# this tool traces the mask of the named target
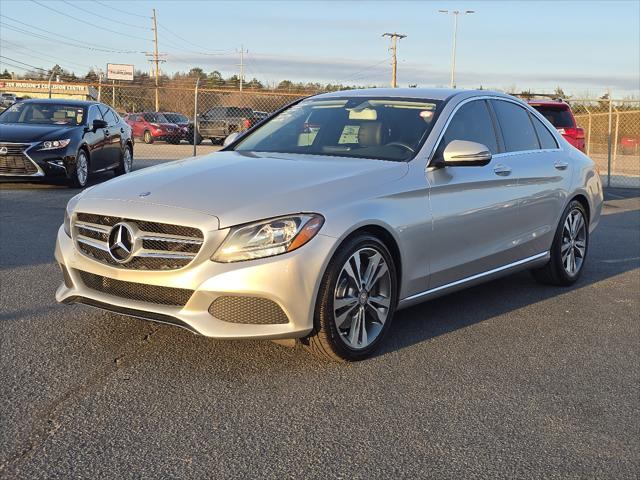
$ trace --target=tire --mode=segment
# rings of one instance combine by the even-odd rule
[[[550,252],[551,258],[545,266],[531,271],[534,278],[539,282],[543,284],[562,286],[570,286],[579,279],[587,257],[589,240],[589,226],[588,217],[582,204],[574,199],[566,208],[558,225]]]
[[[87,154],[85,150],[82,149],[77,152],[76,158],[76,162],[73,171],[70,173],[69,180],[70,185],[75,188],[83,188],[86,186],[89,176],[89,159]]]
[[[214,138],[216,137],[211,137],[210,140],[213,146],[214,145],[219,145],[223,143],[224,139]]]
[[[147,144],[152,144],[154,141],[153,137],[150,131],[146,130],[145,130],[143,134],[143,142]]]
[[[311,335],[302,340],[302,344],[317,356],[335,361],[358,361],[371,356],[379,347],[392,322],[396,307],[398,294],[396,268],[392,257],[386,246],[377,238],[363,233],[351,239],[340,247],[330,262],[323,276],[317,298],[314,316],[314,330]],[[360,261],[360,271],[356,276],[356,258]],[[368,279],[370,284],[362,288],[362,282]],[[337,301],[342,304],[334,311]],[[372,270],[368,269],[372,265],[378,265]],[[356,277],[360,279],[359,286]]]
[[[124,151],[119,165],[114,170],[115,176],[119,176],[128,173],[132,170],[133,159],[133,155],[131,147],[127,145]]]

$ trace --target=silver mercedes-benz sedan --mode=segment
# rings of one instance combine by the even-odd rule
[[[178,325],[198,334],[223,339],[295,339],[316,353],[337,360],[359,360],[372,354],[380,345],[398,309],[522,269],[530,269],[536,280],[561,286],[575,283],[585,265],[590,234],[599,222],[604,194],[594,162],[566,142],[540,114],[516,98],[494,92],[429,89],[373,89],[323,94],[296,102],[244,134],[230,138],[222,151],[134,172],[88,189],[70,200],[54,253],[65,278],[55,296],[62,303],[81,303],[128,315]]]

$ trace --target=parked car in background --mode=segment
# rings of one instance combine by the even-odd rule
[[[214,154],[165,164],[97,186],[69,200],[54,254],[64,275],[55,297],[61,303],[82,303],[124,314],[177,325],[197,334],[224,339],[296,339],[316,354],[334,360],[358,360],[370,356],[381,344],[398,309],[527,268],[539,282],[567,286],[577,281],[588,257],[589,236],[599,222],[604,193],[593,161],[563,140],[559,132],[528,104],[498,92],[405,88],[379,88],[328,93],[303,99],[241,136],[235,131],[227,147]]]
[[[623,136],[620,141],[620,145],[621,153],[627,155],[631,155],[640,153],[640,136]]]
[[[585,136],[583,128],[578,126],[569,105],[565,102],[560,100],[530,100],[528,103],[545,117],[559,132],[569,143],[581,151],[585,152]]]
[[[193,122],[185,115],[180,113],[174,112],[160,112],[168,121],[176,125],[180,128],[180,140],[191,140],[192,142],[193,136],[192,134],[193,130]],[[189,136],[189,132],[191,132],[191,136]]]
[[[265,118],[262,114],[267,112],[261,112],[257,115],[251,108],[245,107],[235,107],[215,106],[199,115],[198,120],[198,141],[208,137],[214,144],[222,143],[226,137],[232,133],[245,131]]]
[[[169,143],[179,143],[184,135],[181,127],[169,121],[163,114],[154,112],[129,113],[125,118],[126,123],[130,125],[132,129],[134,137],[143,139],[144,143],[150,144],[157,140],[165,141]]]
[[[15,103],[17,99],[16,95],[9,93],[1,93],[0,96],[0,108],[6,108],[10,106]]]
[[[39,179],[54,177],[64,177],[74,187],[84,187],[91,173],[113,170],[118,176],[131,171],[133,160],[133,139],[131,129],[109,106],[91,101],[73,101],[60,99],[34,100],[17,102],[0,114],[0,177],[6,178]]]

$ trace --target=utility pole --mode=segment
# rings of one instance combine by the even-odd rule
[[[241,93],[243,89],[244,75],[244,54],[249,52],[244,50],[243,45],[241,45],[241,49],[239,50],[240,56],[240,62],[239,67],[240,67],[239,88],[239,89]]]
[[[152,30],[154,33],[154,53],[145,52],[146,57],[151,57],[149,61],[153,63],[153,72],[155,79],[155,110],[158,111],[159,109],[159,81],[160,71],[159,66],[160,62],[166,61],[160,58],[160,57],[164,55],[159,53],[158,48],[158,42],[157,21],[156,10],[152,9],[153,14],[152,19]]]
[[[397,86],[397,40],[400,39],[406,38],[407,35],[401,34],[395,33],[385,33],[381,36],[391,38],[391,45],[390,50],[392,54],[392,74],[391,87],[396,88]]]
[[[450,86],[452,88],[456,88],[455,79],[456,52],[457,31],[458,17],[459,14],[462,13],[466,15],[475,13],[475,11],[467,10],[463,12],[456,10],[449,12],[448,10],[438,10],[439,13],[449,14],[450,13],[454,16],[454,26],[453,30],[452,51],[451,69]]]

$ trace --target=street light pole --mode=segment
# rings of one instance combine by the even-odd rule
[[[456,88],[455,79],[456,53],[457,34],[458,16],[460,13],[467,14],[472,14],[476,11],[468,10],[463,12],[456,10],[449,12],[448,10],[438,10],[439,13],[449,14],[450,13],[454,16],[454,23],[452,43],[452,51],[450,85],[451,88]]]

